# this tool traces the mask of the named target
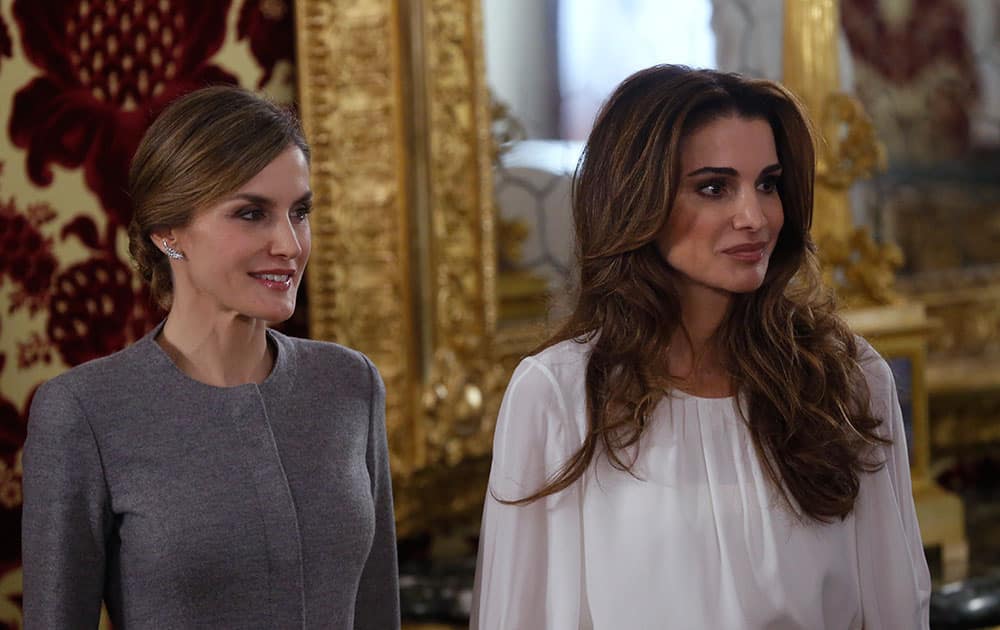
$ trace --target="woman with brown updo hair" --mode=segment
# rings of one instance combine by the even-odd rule
[[[311,245],[309,148],[292,113],[244,89],[220,86],[200,89],[171,103],[149,127],[135,154],[129,178],[134,214],[129,230],[130,250],[154,297],[168,312],[165,320],[127,349],[77,367],[45,383],[33,398],[24,453],[23,569],[25,629],[96,629],[103,600],[116,629],[277,629],[392,630],[400,625],[393,507],[386,438],[384,388],[377,370],[363,354],[336,344],[289,337],[268,327],[291,318]]]
[[[813,135],[802,108],[789,92],[775,83],[677,66],[657,66],[633,75],[618,87],[598,116],[575,176],[573,202],[579,269],[579,295],[567,323],[533,355],[521,361],[510,381],[498,419],[473,602],[473,629],[852,629],[927,628],[930,585],[911,493],[903,422],[892,375],[885,361],[836,316],[830,292],[822,286],[810,232],[815,164]]]

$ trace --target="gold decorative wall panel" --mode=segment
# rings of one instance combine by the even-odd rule
[[[299,2],[296,7],[300,112],[311,144],[315,206],[313,255],[308,271],[311,336],[333,340],[364,351],[376,364],[385,382],[392,469],[402,475],[413,468],[414,427],[408,420],[414,413],[415,355],[418,341],[414,332],[409,272],[410,248],[402,71],[401,60],[402,33],[395,3],[389,0]]]
[[[479,2],[464,0],[427,0],[422,15],[429,146],[430,250],[432,257],[430,285],[433,296],[433,352],[431,356],[431,376],[425,398],[428,413],[434,418],[433,430],[428,433],[426,465],[454,464],[466,457],[488,455],[495,413],[486,413],[491,389],[502,387],[503,376],[491,362],[491,338],[496,326],[496,271],[489,101],[485,85]]]
[[[931,444],[936,453],[949,454],[978,451],[1000,443],[1000,271],[992,267],[984,267],[972,272],[957,269],[924,277],[917,282],[910,278],[900,287],[908,294],[918,298],[927,305],[928,313],[940,324],[929,344],[928,386],[932,419]]]
[[[843,302],[852,307],[867,307],[898,302],[900,298],[893,288],[895,273],[902,261],[898,246],[877,244],[865,228],[857,228],[853,225],[849,188],[858,178],[865,178],[885,166],[885,151],[877,139],[875,130],[861,103],[854,97],[841,91],[838,54],[839,8],[836,0],[786,0],[785,5],[783,72],[782,82],[802,100],[814,123],[819,137],[812,235],[819,248],[827,282],[836,287]]]
[[[386,383],[389,440],[400,535],[415,533],[459,514],[477,515],[485,492],[485,476],[497,406],[508,373],[493,356],[496,321],[496,261],[492,196],[489,107],[484,78],[479,2],[471,0],[428,0],[424,2],[299,0],[297,8],[301,116],[313,147],[314,241],[309,280],[311,335],[357,348],[374,360]]]

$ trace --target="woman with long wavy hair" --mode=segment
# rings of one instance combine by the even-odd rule
[[[835,315],[831,293],[822,286],[810,235],[815,157],[811,127],[795,97],[776,83],[705,70],[660,65],[630,76],[612,95],[597,118],[575,177],[573,204],[580,278],[575,306],[566,324],[533,355],[522,361],[511,378],[498,420],[473,601],[473,629],[801,628],[806,629],[927,628],[930,583],[913,506],[903,422],[891,371],[885,361]]]

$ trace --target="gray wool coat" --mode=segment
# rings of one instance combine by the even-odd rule
[[[214,628],[255,629],[304,628],[386,630],[400,627],[393,510],[384,417],[384,387],[375,368],[361,353],[330,343],[296,339],[269,330],[269,343],[278,350],[275,366],[265,382],[221,389],[198,382],[182,373],[154,340],[159,327],[127,349],[68,371],[43,385],[33,399],[24,454],[23,565],[25,629],[97,628],[101,599],[106,602],[116,630]]]

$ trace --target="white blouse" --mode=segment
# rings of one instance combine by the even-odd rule
[[[885,467],[863,477],[854,511],[844,520],[824,525],[798,519],[783,505],[763,472],[747,429],[736,411],[734,398],[700,398],[678,392],[659,403],[636,451],[635,477],[612,467],[604,456],[597,456],[586,474],[566,490],[524,506],[504,505],[495,499],[519,499],[539,489],[581,445],[587,427],[584,376],[590,345],[567,340],[522,361],[513,375],[503,400],[494,440],[494,455],[482,526],[471,620],[472,630],[819,629],[927,629],[930,581],[915,514],[901,413],[890,367],[863,340],[863,366],[871,389],[873,410],[893,444],[884,448]]]

